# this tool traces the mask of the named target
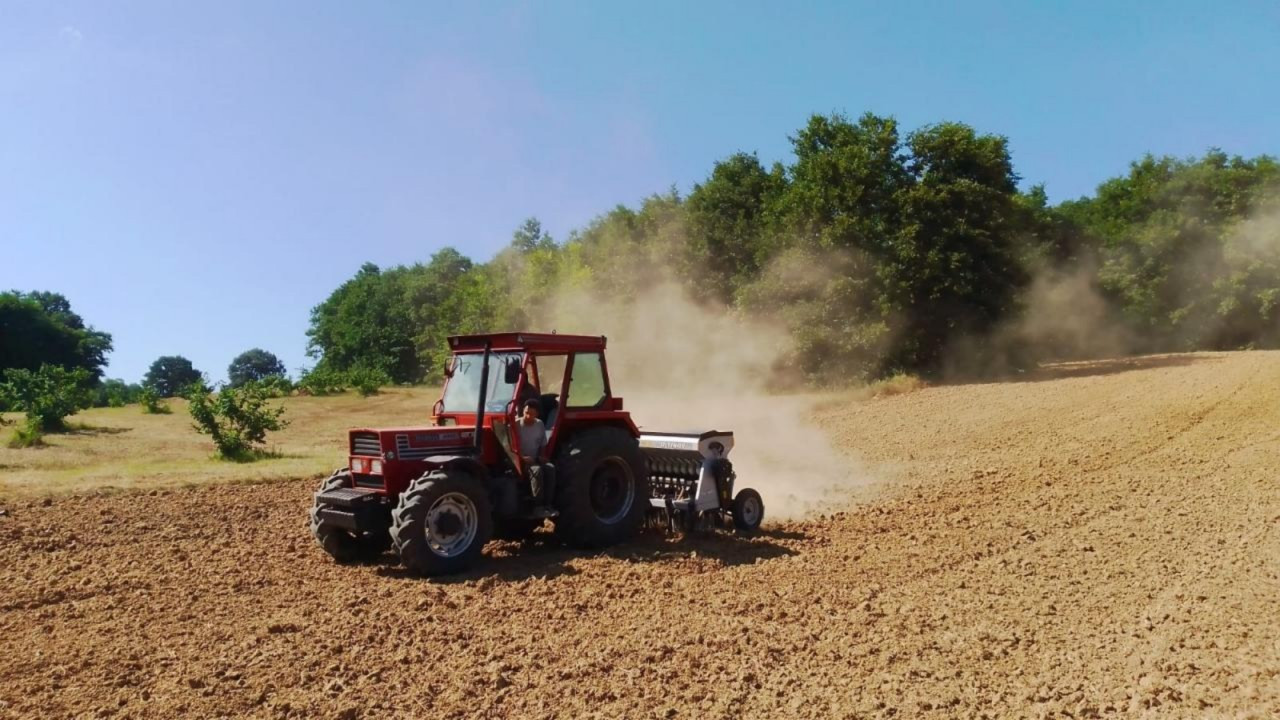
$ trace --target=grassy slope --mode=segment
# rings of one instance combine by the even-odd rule
[[[137,406],[92,409],[70,418],[70,422],[83,428],[69,433],[46,436],[44,448],[10,449],[0,443],[0,497],[19,497],[100,489],[170,487],[204,482],[247,481],[320,476],[345,463],[347,429],[351,427],[427,424],[438,388],[395,388],[366,399],[352,393],[329,397],[295,397],[282,399],[290,425],[285,431],[268,435],[268,447],[282,456],[250,463],[234,463],[217,460],[210,439],[193,430],[184,400],[171,400],[172,415],[147,415]],[[13,429],[5,428],[0,433],[6,440]],[[6,419],[17,420],[21,415],[5,414]]]

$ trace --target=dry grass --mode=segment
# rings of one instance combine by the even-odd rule
[[[900,373],[890,377],[825,395],[814,395],[814,411],[829,411],[848,404],[910,393],[929,387],[926,381],[915,375]]]
[[[861,390],[865,393],[865,397],[876,398],[886,397],[913,392],[927,386],[926,382],[917,376],[904,373],[900,373],[872,383]]]
[[[260,481],[320,476],[345,463],[347,430],[352,427],[423,425],[429,423],[431,406],[438,396],[438,388],[387,388],[380,395],[364,398],[352,393],[327,397],[294,397],[282,399],[290,425],[286,430],[268,435],[268,451],[275,456],[246,464],[217,460],[211,440],[193,429],[185,400],[169,400],[174,413],[162,415],[144,414],[140,406],[90,409],[70,418],[71,432],[45,435],[42,447],[15,449],[0,446],[0,497],[23,497],[107,489],[143,489],[220,482]],[[7,439],[16,426],[0,429]],[[6,414],[8,420],[20,419],[18,414]]]

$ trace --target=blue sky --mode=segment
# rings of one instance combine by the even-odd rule
[[[1280,153],[1280,5],[1273,2],[637,3],[62,2],[0,0],[0,289],[61,291],[89,323],[115,336],[108,375],[137,382],[158,355],[183,354],[217,381],[237,353],[257,345],[278,354],[291,370],[313,363],[304,354],[309,311],[367,260],[384,266],[424,260],[446,244],[487,261],[525,217],[538,216],[557,239],[619,203],[630,204],[673,185],[686,193],[721,158],[738,150],[755,151],[767,162],[789,159],[788,137],[814,112],[893,114],[908,129],[948,119],[1007,136],[1024,185],[1043,182],[1054,202],[1084,195],[1146,152],[1186,156],[1214,147],[1247,156]]]

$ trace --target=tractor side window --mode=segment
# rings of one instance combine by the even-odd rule
[[[571,380],[567,402],[568,407],[589,408],[598,407],[606,397],[606,390],[600,353],[576,353],[574,357]]]
[[[540,355],[535,358],[537,367],[536,371],[538,379],[541,381],[538,386],[541,393],[559,396],[563,383],[567,361],[567,355]]]

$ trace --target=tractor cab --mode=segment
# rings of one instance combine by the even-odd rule
[[[449,337],[451,351],[443,394],[433,409],[432,422],[437,427],[475,427],[479,430],[481,462],[488,466],[501,462],[503,454],[516,471],[523,471],[518,458],[523,455],[514,429],[526,401],[535,400],[547,434],[546,457],[553,457],[562,434],[584,424],[613,424],[638,437],[640,433],[623,407],[622,398],[612,397],[604,353],[606,341],[605,337],[525,333],[510,333],[494,335]]]

